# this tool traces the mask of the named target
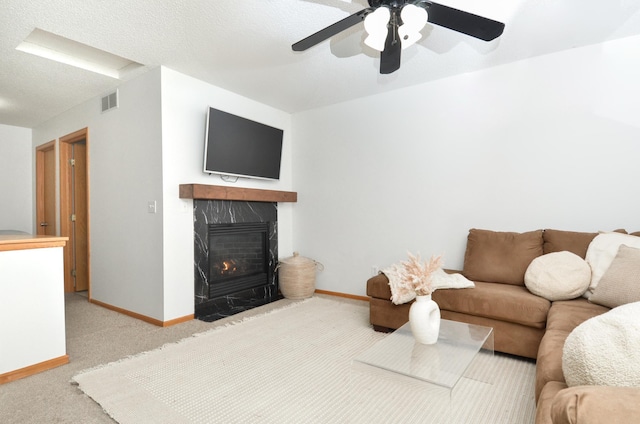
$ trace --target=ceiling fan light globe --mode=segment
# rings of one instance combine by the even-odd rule
[[[387,7],[380,7],[373,12],[367,15],[364,21],[365,30],[368,35],[364,42],[368,46],[378,51],[383,51],[388,33],[388,24],[391,16],[390,11]]]
[[[402,49],[404,49],[414,44],[422,38],[422,34],[420,32],[424,27],[428,20],[428,13],[424,8],[410,4],[406,4],[401,11],[401,17],[403,24],[398,29],[398,33],[401,39]]]

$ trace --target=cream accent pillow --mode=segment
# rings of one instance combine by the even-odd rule
[[[640,301],[615,308],[610,311],[585,321],[574,329],[567,338],[563,347],[562,364],[563,373],[568,386],[591,385],[619,386],[628,387],[640,387],[640,326],[638,326],[638,316],[640,316]]]
[[[589,299],[591,302],[612,308],[625,304],[640,301],[640,249],[621,245],[616,256],[607,270],[600,280],[595,290]]]
[[[534,294],[552,301],[574,299],[584,294],[588,287],[591,279],[591,271],[589,265],[580,256],[568,251],[560,251],[546,254],[538,257],[533,260],[527,269],[524,278],[527,289]]]
[[[597,286],[600,280],[607,270],[617,253],[619,246],[623,244],[635,248],[640,248],[640,237],[618,233],[601,233],[593,239],[588,248],[585,259],[591,268],[591,281],[585,297],[590,298]]]
[[[442,268],[438,268],[432,275],[432,286],[434,291],[440,289],[451,289],[474,288],[475,284],[471,281],[466,278],[460,273],[449,273],[445,272]]]

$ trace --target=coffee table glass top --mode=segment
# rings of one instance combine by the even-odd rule
[[[426,345],[416,342],[411,332],[409,323],[404,325],[354,359],[355,362],[362,363],[396,373],[451,389],[456,385],[481,349],[493,355],[493,328],[480,326],[442,319],[437,343],[430,345]]]

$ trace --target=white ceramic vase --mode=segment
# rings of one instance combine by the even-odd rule
[[[409,320],[412,333],[417,342],[424,344],[436,344],[439,333],[441,316],[439,307],[432,299],[431,295],[420,295],[416,297],[416,301],[411,305],[409,315]]]

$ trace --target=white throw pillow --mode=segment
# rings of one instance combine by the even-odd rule
[[[591,281],[588,289],[584,296],[588,298],[592,295],[600,280],[611,264],[617,253],[620,245],[624,245],[636,248],[640,248],[640,237],[619,233],[601,233],[594,238],[588,247],[585,259],[591,268]]]
[[[525,272],[525,287],[534,294],[552,301],[574,299],[584,294],[588,287],[591,279],[591,271],[589,265],[580,256],[568,251],[561,251],[546,254],[538,257],[533,260]]]
[[[568,386],[591,385],[599,385],[633,387],[640,387],[640,328],[637,317],[640,316],[640,302],[635,302],[615,308],[608,312],[585,321],[574,329],[567,338],[563,347],[562,366],[564,376]]]

